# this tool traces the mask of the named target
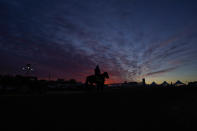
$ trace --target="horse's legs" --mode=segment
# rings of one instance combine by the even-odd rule
[[[92,80],[87,78],[86,81],[86,85],[88,88],[90,84],[90,87],[92,87],[94,83],[95,82],[91,81]]]
[[[103,93],[103,89],[104,85],[101,85],[101,93]]]
[[[100,87],[100,85],[98,84],[96,85],[97,89],[98,94],[99,93]]]
[[[101,89],[101,93],[103,93],[104,85],[104,83],[103,83],[100,85]]]

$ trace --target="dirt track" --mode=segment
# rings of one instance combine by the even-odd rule
[[[72,94],[56,93],[48,95],[30,96],[1,96],[0,99],[2,115],[0,119],[3,120],[1,128],[18,128],[33,129],[31,128],[40,129],[46,129],[63,130],[69,128],[88,128],[91,130],[99,128],[114,128],[119,130],[128,129],[148,129],[152,128],[156,129],[171,128],[172,125],[175,128],[189,129],[194,128],[197,120],[197,94],[195,90],[187,89],[129,89],[131,90],[115,91],[107,91],[101,95],[93,91],[90,93],[80,93]]]

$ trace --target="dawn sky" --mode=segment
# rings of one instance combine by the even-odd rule
[[[33,73],[40,78],[48,79],[49,72],[54,79],[59,78],[69,79],[74,78],[80,81],[84,81],[86,76],[92,74],[96,65],[99,64],[102,72],[107,71],[111,77],[107,83],[129,81],[140,81],[145,77],[148,83],[154,81],[160,83],[165,80],[169,82],[179,80],[186,82],[197,80],[197,1],[195,0],[0,0],[0,74],[23,74],[21,68],[30,62],[35,70]]]

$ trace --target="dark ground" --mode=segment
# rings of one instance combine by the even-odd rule
[[[0,127],[1,130],[8,129],[13,130],[20,129],[31,130],[29,129],[38,130],[46,130],[50,129],[55,130],[82,130],[78,128],[86,128],[86,130],[112,130],[155,129],[173,129],[177,130],[180,129],[195,130],[197,125],[197,89],[130,89],[126,90],[117,90],[113,91],[109,90],[102,94],[98,94],[94,91],[87,93],[79,93],[69,94],[57,93],[41,95],[29,95],[27,96],[23,95],[19,96],[13,95],[0,97],[1,118]]]

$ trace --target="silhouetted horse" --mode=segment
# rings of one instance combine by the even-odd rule
[[[92,75],[87,77],[86,80],[86,86],[87,88],[89,83],[92,87],[94,83],[95,85],[96,83],[97,91],[99,91],[101,87],[101,91],[103,91],[103,90],[105,79],[105,78],[109,78],[109,76],[107,72],[104,72],[104,73],[98,76]]]

